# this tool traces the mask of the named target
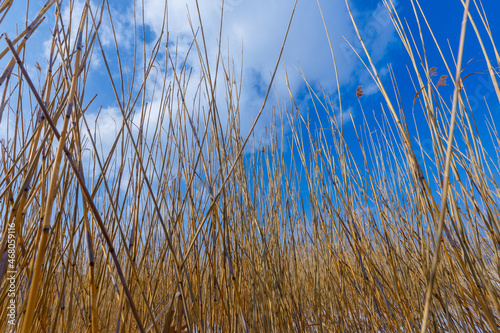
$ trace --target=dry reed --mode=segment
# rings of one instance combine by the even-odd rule
[[[92,7],[88,1],[76,24],[63,25],[59,0],[47,1],[31,24],[12,40],[4,34],[5,47],[0,56],[7,63],[0,78],[1,98],[0,121],[9,122],[7,140],[1,142],[0,195],[1,236],[0,259],[0,330],[12,329],[8,319],[10,276],[14,272],[16,309],[14,327],[23,332],[240,332],[498,332],[500,328],[500,212],[498,115],[486,111],[488,133],[479,133],[468,95],[469,86],[462,76],[463,43],[452,64],[443,54],[418,0],[411,1],[417,24],[414,31],[399,16],[391,0],[383,1],[408,56],[410,76],[415,88],[414,110],[424,113],[425,125],[411,127],[401,103],[394,73],[390,70],[395,98],[380,75],[352,15],[352,22],[363,50],[360,57],[380,91],[384,104],[375,123],[353,121],[354,138],[344,137],[344,126],[326,93],[314,90],[303,76],[321,126],[315,126],[290,93],[290,109],[274,110],[272,123],[265,125],[268,139],[262,147],[253,132],[267,101],[280,60],[281,52],[263,102],[249,133],[240,132],[241,77],[219,51],[215,60],[209,59],[199,7],[195,12],[201,29],[193,29],[192,53],[199,55],[201,77],[195,83],[186,64],[169,45],[166,28],[150,50],[135,38],[133,64],[122,63],[111,11],[106,1]],[[103,153],[96,124],[102,115],[85,93],[91,58],[100,56],[106,69],[120,117],[109,152]],[[497,79],[500,60],[482,3],[465,0],[462,42],[469,23],[468,37],[477,37],[490,83],[500,101]],[[48,68],[38,88],[26,68],[24,48],[43,19],[54,20]],[[116,55],[104,51],[100,27],[107,18],[113,32]],[[447,73],[435,78],[443,69],[430,66],[426,52],[434,42]],[[159,49],[167,47],[164,71],[157,71]],[[0,23],[5,19],[13,2],[5,0],[0,6]],[[9,266],[10,236],[15,237],[15,265]],[[454,89],[452,102],[444,95],[447,78]],[[359,85],[355,93],[363,113],[363,89]],[[218,86],[224,84],[225,105],[217,97]],[[196,89],[192,102],[185,99],[187,90]],[[341,115],[344,109],[340,88],[337,93]],[[132,67],[133,79],[127,78],[126,66]],[[421,145],[423,136],[430,138],[430,146]],[[423,31],[433,37],[424,45]],[[36,57],[38,72],[44,60]],[[337,60],[330,44],[335,69]]]

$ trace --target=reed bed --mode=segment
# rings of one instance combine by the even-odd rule
[[[263,142],[253,131],[273,92],[271,84],[250,133],[241,133],[240,119],[241,73],[219,54],[209,58],[201,19],[193,27],[192,53],[198,55],[202,75],[197,79],[169,43],[166,29],[151,49],[135,40],[133,64],[124,64],[115,35],[116,54],[104,51],[100,26],[107,19],[113,27],[113,16],[106,1],[95,6],[87,2],[75,23],[62,24],[59,1],[49,0],[28,27],[17,36],[3,35],[0,58],[7,61],[0,80],[2,122],[9,122],[7,139],[1,143],[0,182],[1,249],[0,330],[26,332],[499,332],[500,328],[500,213],[498,113],[486,111],[488,131],[479,133],[469,100],[468,87],[462,72],[463,42],[451,62],[435,38],[418,1],[411,1],[417,24],[411,31],[390,0],[384,2],[408,56],[408,68],[415,92],[412,111],[402,108],[397,81],[392,70],[389,84],[380,77],[355,20],[351,17],[364,53],[359,55],[380,91],[382,104],[376,124],[360,116],[345,124],[337,118],[338,110],[326,92],[314,90],[303,75],[314,107],[307,113],[290,93],[287,103],[277,102]],[[498,83],[499,56],[481,2],[465,0],[462,37],[477,38],[485,65],[485,76],[500,102]],[[102,111],[86,93],[91,59],[100,57],[108,73],[119,116],[116,133],[103,133],[97,130]],[[37,59],[49,65],[38,81],[27,70],[24,49],[43,18],[53,21],[50,59]],[[426,52],[432,48],[440,51],[444,66],[439,71],[428,62]],[[0,21],[8,15],[13,1],[1,2]],[[412,114],[422,112],[427,124],[414,126]],[[362,86],[353,92],[359,99],[359,114],[364,114]],[[481,105],[484,110],[496,110],[496,100],[488,99]],[[101,136],[113,137],[109,151],[103,150]],[[14,322],[8,320],[10,299],[15,299]],[[344,136],[346,125],[355,128],[355,136]],[[431,141],[430,148],[419,144],[425,138]],[[225,100],[220,98],[219,86],[224,86]],[[343,86],[336,93],[342,105]],[[193,19],[203,15],[191,8]],[[165,60],[157,56],[167,47]]]

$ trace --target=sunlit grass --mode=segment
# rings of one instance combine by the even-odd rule
[[[413,126],[414,115],[400,105],[398,79],[391,69],[390,82],[380,77],[355,20],[351,17],[364,53],[359,55],[378,88],[384,102],[375,121],[365,120],[363,87],[350,91],[359,100],[359,116],[343,123],[326,92],[314,90],[303,73],[312,107],[308,112],[300,108],[292,93],[286,107],[274,109],[271,123],[265,125],[265,145],[253,132],[272,92],[272,81],[249,133],[240,133],[241,77],[220,52],[209,58],[202,25],[193,24],[193,45],[189,52],[198,55],[202,75],[195,77],[175,50],[167,49],[169,35],[166,27],[152,47],[135,42],[133,60],[120,56],[116,34],[114,53],[102,46],[101,23],[114,20],[107,5],[85,6],[76,23],[64,25],[56,1],[48,1],[30,26],[17,36],[2,36],[5,47],[0,57],[7,60],[0,81],[3,122],[8,122],[8,137],[2,144],[0,179],[1,253],[0,330],[12,328],[8,322],[8,227],[15,225],[16,328],[21,332],[127,332],[131,331],[188,332],[303,332],[498,332],[500,319],[500,211],[498,114],[492,114],[487,103],[497,103],[496,98],[484,101],[488,133],[479,133],[468,97],[469,88],[461,70],[462,46],[452,61],[445,57],[417,0],[412,2],[417,26],[411,32],[390,1],[384,1],[407,56],[414,93],[414,112],[422,112],[427,123]],[[500,101],[497,79],[500,61],[487,18],[479,2],[463,2],[468,38],[476,37],[486,64],[485,74]],[[99,131],[99,120],[106,116],[86,93],[91,58],[101,58],[114,94],[117,116],[115,133]],[[43,15],[54,23],[48,68],[40,84],[27,72],[23,51]],[[444,67],[436,69],[427,59],[426,50],[438,48]],[[12,1],[0,4],[0,21],[8,14]],[[346,108],[342,103],[342,87],[336,92],[341,112]],[[346,125],[354,128],[354,137],[343,136]],[[138,31],[143,30],[142,13],[136,13]],[[443,94],[446,84],[454,88],[451,96]],[[224,86],[225,104],[221,100],[219,86]],[[204,15],[191,8],[193,19]],[[425,148],[421,143],[426,138],[432,143]]]

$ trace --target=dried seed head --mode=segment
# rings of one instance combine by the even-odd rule
[[[356,97],[358,98],[362,96],[363,94],[363,90],[362,92],[361,86],[358,86],[356,90]]]
[[[437,75],[437,67],[433,67],[429,69],[429,76],[432,77]]]
[[[439,79],[437,83],[436,87],[445,86],[447,85],[446,80],[448,76],[446,75],[442,75]]]

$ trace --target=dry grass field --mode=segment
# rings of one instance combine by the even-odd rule
[[[427,123],[412,127],[412,112],[400,107],[396,77],[389,84],[379,76],[354,17],[350,17],[364,51],[360,55],[379,90],[381,122],[375,125],[357,116],[355,137],[344,137],[344,128],[328,100],[306,82],[316,113],[326,120],[320,127],[312,125],[291,94],[285,108],[274,108],[273,122],[265,125],[269,141],[263,147],[253,131],[261,115],[273,101],[272,83],[249,133],[241,133],[239,100],[241,95],[240,71],[220,51],[215,63],[208,60],[202,26],[193,29],[192,53],[197,54],[203,75],[197,80],[166,42],[166,29],[151,50],[136,42],[133,51],[142,55],[143,62],[125,63],[118,53],[104,52],[100,28],[103,20],[114,21],[106,2],[84,7],[69,26],[62,23],[58,1],[49,0],[29,26],[16,36],[4,34],[0,41],[0,57],[5,63],[0,79],[1,122],[8,122],[8,137],[1,142],[0,171],[1,260],[0,267],[0,331],[34,332],[500,332],[500,190],[499,186],[500,140],[498,133],[500,90],[498,86],[500,59],[489,25],[496,13],[485,13],[478,1],[463,1],[464,21],[460,45],[452,45],[456,59],[443,56],[449,45],[438,45],[431,28],[417,0],[409,1],[420,24],[411,31],[390,0],[384,2],[408,58],[408,71],[414,90],[414,112],[421,112]],[[99,118],[86,84],[92,58],[101,58],[119,113],[117,133],[102,133],[95,128]],[[468,96],[476,91],[464,78],[463,39],[475,37],[484,70],[482,74],[495,95],[481,104],[487,117],[475,118]],[[27,70],[24,51],[43,18],[51,23],[50,59],[39,58],[38,63],[48,62],[47,71]],[[436,71],[423,52],[428,48],[439,48],[445,66]],[[168,50],[164,72],[157,71],[159,48]],[[0,21],[5,19],[13,2],[6,0],[0,4]],[[102,153],[101,136],[113,137],[109,152]],[[144,80],[128,80],[126,67],[142,74]],[[154,86],[158,104],[149,104],[147,90]],[[184,98],[188,87],[197,87],[192,101]],[[425,136],[432,142],[427,149],[418,144]],[[488,131],[478,131],[476,122],[486,122]],[[222,85],[226,96],[224,104],[217,96]],[[363,87],[356,92],[363,110]],[[191,17],[204,16],[192,8]],[[119,74],[110,70],[118,62]]]

